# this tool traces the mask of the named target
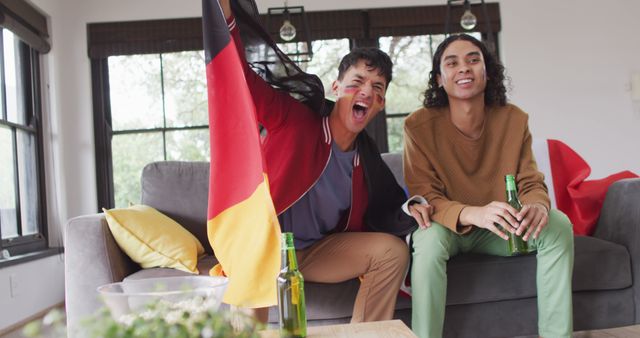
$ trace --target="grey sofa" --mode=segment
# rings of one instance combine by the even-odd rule
[[[573,281],[574,329],[579,330],[624,326],[640,322],[640,179],[618,181],[609,189],[595,235],[591,237],[576,237],[575,242],[575,264]],[[445,337],[507,337],[536,334],[537,328],[535,274],[536,256],[506,258],[478,255],[459,255],[448,263],[448,283]],[[121,280],[185,274],[176,270],[159,268],[142,270],[121,251],[111,235],[103,214],[95,214],[71,219],[66,226],[66,303],[69,326],[73,328],[82,316],[91,313],[101,306],[95,290],[100,285]],[[199,271],[206,274],[216,261],[206,238],[206,224],[208,176],[208,163],[196,162],[159,162],[147,165],[142,172],[142,203],[152,206],[175,220],[196,235],[207,249],[209,256],[198,263]],[[359,281],[352,280],[338,284],[306,283],[308,317],[311,325],[322,325],[349,321]],[[411,325],[411,300],[400,296],[396,305],[396,317]],[[384,154],[384,159],[392,169],[398,181],[402,182],[401,154]],[[269,321],[277,321],[276,309],[272,309]]]

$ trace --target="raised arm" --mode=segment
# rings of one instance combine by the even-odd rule
[[[292,106],[300,104],[287,93],[276,90],[253,71],[246,60],[245,49],[241,39],[239,30],[231,8],[230,0],[220,0],[219,2],[226,20],[240,59],[243,65],[243,69],[247,85],[251,93],[256,109],[256,116],[259,122],[268,130],[276,128],[285,120]]]

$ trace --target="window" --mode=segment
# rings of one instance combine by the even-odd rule
[[[150,162],[172,160],[209,161],[209,151],[208,117],[204,57],[202,52],[186,52],[108,57],[110,98],[113,131],[111,143],[113,166],[113,179],[116,207],[123,207],[140,202],[140,175],[144,166]]]
[[[42,145],[42,129],[41,120],[39,66],[40,52],[48,52],[49,47],[47,42],[39,37],[24,33],[15,17],[25,11],[7,12],[4,6],[0,6],[0,12],[4,16],[0,33],[0,213],[0,248],[3,252],[1,259],[8,255],[13,256],[47,248],[46,235]],[[23,33],[18,36],[13,30]],[[25,6],[24,10],[34,10]]]
[[[176,160],[195,161],[209,161],[209,137],[204,56],[202,51],[186,51],[173,53],[112,56],[108,58],[108,63],[112,133],[111,142],[115,207],[123,207],[140,202],[140,177],[142,169],[146,164],[156,161]],[[315,55],[311,62],[300,64],[302,68],[320,76],[325,84],[330,85],[337,75],[337,65],[340,56],[346,54],[349,49],[349,40],[343,39],[314,41],[312,45]]]
[[[166,160],[208,160],[208,119],[204,63],[202,55],[202,26],[199,18],[129,22],[88,24],[89,50],[92,66],[98,202],[99,207],[125,207],[140,200],[140,175],[142,169],[148,162]],[[314,57],[311,61],[298,63],[302,70],[318,75],[325,85],[325,93],[331,98],[330,86],[336,78],[339,61],[354,46],[370,46],[379,47],[390,55],[394,64],[394,76],[387,92],[386,114],[381,114],[372,121],[367,129],[382,151],[402,151],[403,119],[422,105],[422,94],[426,88],[433,52],[443,38],[447,6],[423,6],[417,7],[308,12]],[[491,32],[500,32],[499,3],[488,4]],[[305,48],[300,41],[279,44],[285,52]],[[277,35],[281,22],[271,21],[268,30]],[[485,27],[483,17],[479,17],[479,29]]]

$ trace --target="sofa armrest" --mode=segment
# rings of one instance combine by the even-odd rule
[[[634,302],[636,307],[635,316],[635,323],[640,323],[640,213],[640,178],[634,179],[626,179],[615,182],[608,189],[594,235],[596,237],[625,246],[629,252],[631,259],[631,264],[634,294]]]
[[[118,246],[113,238],[103,213],[77,217],[68,221],[65,230],[65,295],[68,329],[72,333],[82,318],[95,312],[102,304],[96,291],[97,286],[121,281],[128,275],[140,269]]]

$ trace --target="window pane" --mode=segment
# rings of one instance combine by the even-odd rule
[[[172,131],[166,133],[167,151],[167,160],[194,161],[209,161],[210,156],[209,149],[209,129],[198,129],[196,130],[190,130]]]
[[[288,55],[290,59],[298,63],[299,66],[301,66],[308,61],[308,55],[304,55],[308,53],[307,44],[302,42],[289,42],[287,43],[278,43],[278,45],[282,51],[283,51]],[[315,49],[312,42],[311,48],[315,53]]]
[[[386,110],[388,114],[410,113],[421,107],[422,99],[422,94],[426,88],[431,68],[431,59],[430,36],[396,36],[394,37],[383,37],[379,39],[381,49],[388,53],[393,63],[393,80],[388,87],[386,98]]]
[[[329,96],[331,95],[331,86],[333,81],[337,79],[339,63],[343,56],[350,52],[348,39],[331,39],[329,40],[318,40],[312,41],[313,57],[310,62],[302,62],[298,64],[301,69],[311,74],[317,75],[322,81],[325,89],[325,93]],[[296,51],[296,47],[304,49],[296,45],[307,46],[301,43],[289,43],[285,44],[277,44],[286,52]]]
[[[423,35],[421,36],[403,36],[381,37],[379,41],[382,50],[388,53],[394,65],[393,70],[393,79],[388,88],[386,96],[386,114],[408,114],[422,107],[423,94],[427,87],[432,63],[432,56],[438,46],[444,39],[445,35]],[[403,147],[403,133],[404,117],[387,117],[387,124],[389,152],[401,152]]]
[[[186,52],[163,54],[162,59],[165,101],[166,121],[168,127],[175,127],[208,125],[208,112],[206,78],[204,55],[202,51],[198,52]]]
[[[17,131],[18,166],[19,174],[20,208],[21,217],[22,235],[38,234],[38,186],[35,137],[33,134],[22,131]]]
[[[116,207],[127,207],[131,203],[136,204],[140,203],[140,179],[142,170],[145,165],[152,162],[163,160],[163,146],[162,133],[141,133],[137,134],[114,135],[112,141],[112,149],[115,203]]]
[[[164,125],[163,117],[160,54],[151,55],[116,56],[108,58],[110,101],[113,130],[147,129],[160,127]]]
[[[9,121],[21,124],[25,124],[26,117],[25,110],[23,75],[22,70],[24,66],[20,57],[20,40],[12,33],[4,28],[3,33],[4,60],[5,74],[7,117]]]
[[[338,73],[338,68],[340,60],[350,51],[348,39],[335,39],[331,40],[319,40],[311,42],[314,53],[313,59],[305,64],[302,65],[304,70],[319,77],[322,81],[327,95],[331,96],[331,84],[337,79]]]
[[[388,144],[389,152],[401,152],[403,148],[403,130],[405,117],[395,117],[393,118],[387,118],[387,122]]]
[[[0,125],[0,150],[0,219],[1,235],[2,239],[15,237],[18,235],[17,226],[16,199],[15,201],[16,192],[14,163],[14,155],[11,129]]]

